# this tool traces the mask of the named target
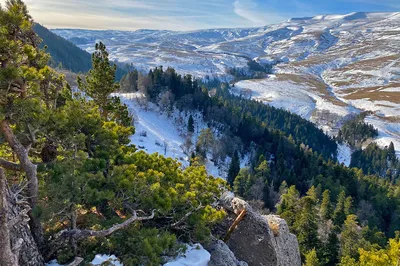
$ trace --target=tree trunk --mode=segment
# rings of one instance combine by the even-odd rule
[[[6,138],[7,142],[17,156],[20,162],[21,169],[25,172],[28,179],[28,200],[32,210],[36,207],[38,199],[38,189],[37,166],[30,161],[29,156],[29,152],[21,143],[16,137],[13,132],[7,120],[3,120],[1,123],[1,130]],[[42,227],[38,218],[32,215],[32,211],[29,212],[30,220],[30,226],[31,230],[36,242],[40,246],[42,246],[44,242],[43,233]]]
[[[70,219],[71,221],[71,230],[76,230],[77,228],[77,220],[76,207],[73,203],[70,210],[71,215]],[[70,236],[70,245],[71,245],[74,256],[78,255],[77,254],[77,244],[76,239],[72,236]]]
[[[20,265],[27,266],[39,266],[44,265],[43,258],[39,251],[28,224],[29,217],[26,216],[28,206],[25,206],[16,202],[15,196],[11,193],[6,185],[6,181],[3,169],[0,168],[0,209],[1,213],[0,220],[0,266],[16,266]]]
[[[18,266],[18,258],[13,254],[11,246],[10,234],[8,222],[8,208],[9,210],[7,199],[7,189],[5,177],[3,169],[0,168],[0,266]]]

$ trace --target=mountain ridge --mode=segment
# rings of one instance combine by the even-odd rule
[[[261,80],[242,81],[235,84],[235,89],[251,91],[251,97],[294,112],[312,121],[329,133],[334,135],[348,115],[370,110],[373,114],[365,119],[379,129],[381,133],[377,140],[383,146],[387,146],[393,140],[400,157],[400,138],[392,128],[399,128],[400,97],[396,96],[400,88],[400,53],[398,49],[400,42],[400,12],[355,12],[342,15],[319,15],[302,19],[293,19],[276,24],[257,28],[214,29],[184,32],[168,31],[140,31],[127,32],[121,31],[53,30],[53,32],[73,41],[79,39],[78,47],[91,52],[94,42],[101,40],[107,45],[112,59],[120,62],[133,63],[136,68],[146,71],[160,65],[174,67],[179,73],[188,73],[200,78],[215,77],[228,81],[234,80],[228,73],[231,68],[246,68],[249,60],[254,59],[263,64],[273,65],[273,75]],[[330,118],[326,121],[326,112],[330,113]]]

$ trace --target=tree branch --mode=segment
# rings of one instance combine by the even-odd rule
[[[149,220],[154,218],[155,211],[153,210],[151,215],[149,216],[138,217],[136,211],[134,212],[132,217],[123,222],[124,223],[117,224],[107,229],[99,231],[91,230],[82,230],[78,229],[72,230],[63,230],[56,235],[56,237],[55,241],[72,237],[78,240],[89,237],[105,237],[109,235],[110,235],[116,231],[123,229],[127,227],[134,222],[139,221]]]
[[[178,229],[179,226],[188,219],[189,216],[193,214],[193,212],[200,210],[200,209],[204,207],[202,206],[201,201],[199,205],[199,206],[191,211],[190,211],[183,216],[180,220],[176,222],[171,225],[171,228],[176,229]]]
[[[21,171],[21,167],[20,165],[6,160],[2,158],[0,158],[0,166],[9,170],[17,171]]]

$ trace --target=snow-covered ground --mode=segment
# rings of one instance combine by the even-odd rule
[[[209,252],[202,247],[202,245],[198,244],[188,245],[187,243],[186,247],[186,251],[184,254],[180,254],[177,258],[173,259],[167,263],[164,264],[164,266],[207,266],[210,260],[211,256]],[[109,263],[106,265],[120,266],[124,266],[115,255],[105,255],[97,254],[91,263],[91,265],[103,265],[103,263]],[[59,264],[58,264],[57,260],[52,260],[45,265],[48,266],[64,266]]]
[[[394,146],[395,147],[397,156],[400,158],[400,122],[396,123],[385,121],[376,117],[377,116],[369,116],[364,120],[368,123],[374,125],[378,130],[378,137],[374,140],[379,146],[384,147],[388,147],[390,144],[390,142],[393,142]]]
[[[159,107],[152,103],[147,102],[140,93],[126,93],[124,94],[117,94],[127,106],[134,118],[135,134],[131,137],[131,141],[138,149],[143,150],[150,154],[154,153],[158,153],[168,157],[176,159],[185,167],[189,165],[189,156],[194,149],[197,138],[201,130],[207,128],[206,122],[204,122],[200,113],[182,113],[176,110],[169,113],[161,111]],[[185,154],[183,147],[187,137],[187,120],[191,114],[194,119],[195,132],[191,138],[192,144],[191,150],[189,154]],[[226,163],[217,168],[212,161],[208,160],[205,163],[208,173],[213,176],[217,177],[226,178]]]
[[[103,263],[109,263],[106,265],[119,266],[123,266],[123,265],[118,259],[115,255],[105,255],[97,254],[91,263],[91,265],[97,266],[98,265],[103,265]],[[59,264],[58,264],[57,260],[52,260],[45,265],[48,266],[64,266]]]
[[[344,144],[338,144],[338,153],[337,158],[339,163],[343,164],[348,167],[349,166],[350,166],[351,161],[351,157],[352,153],[351,149],[348,145],[343,143]]]
[[[196,244],[194,245],[187,245],[187,249],[185,253],[177,257],[176,259],[164,264],[164,266],[207,266],[209,261],[210,261],[211,256],[209,252],[203,248],[200,244]]]

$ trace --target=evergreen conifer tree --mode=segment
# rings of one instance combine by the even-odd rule
[[[190,115],[188,121],[188,131],[189,135],[190,133],[194,133],[194,120],[192,116],[193,115]]]
[[[228,183],[233,187],[234,181],[240,170],[240,161],[239,156],[237,150],[235,150],[229,167],[227,179]]]

